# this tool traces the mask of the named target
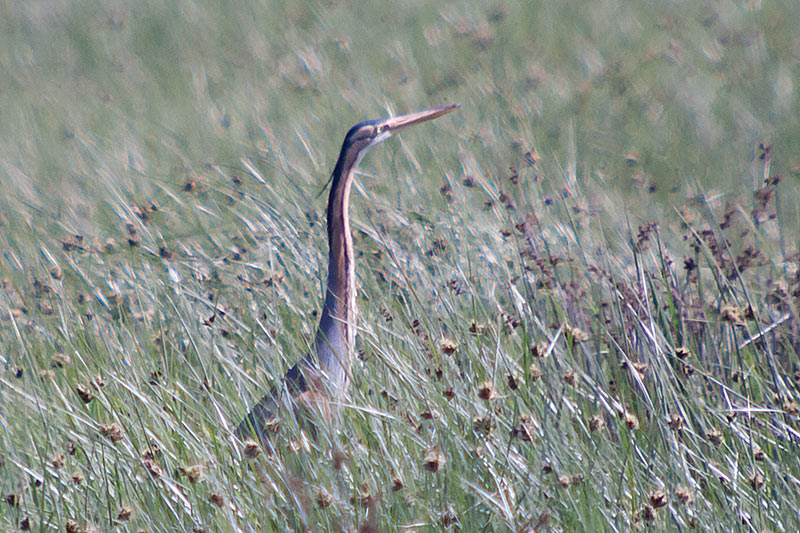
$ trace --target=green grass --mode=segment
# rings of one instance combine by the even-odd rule
[[[433,2],[384,7],[326,1],[241,5],[210,0],[97,7],[95,2],[7,2],[0,9],[0,478],[2,530],[46,531],[240,531],[325,530],[600,531],[655,530],[796,531],[800,528],[799,391],[800,109],[796,2],[693,3],[677,2]],[[316,442],[285,418],[274,442],[279,453],[249,459],[230,433],[246,410],[309,347],[325,281],[324,194],[320,194],[347,129],[359,120],[457,102],[460,111],[389,140],[366,158],[354,190],[352,212],[360,291],[359,355],[349,396],[335,427],[323,427]]]

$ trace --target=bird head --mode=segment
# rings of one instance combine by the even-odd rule
[[[410,126],[434,119],[457,109],[459,105],[453,104],[390,118],[365,121],[355,125],[348,132],[344,140],[340,157],[345,159],[341,163],[346,162],[350,163],[351,168],[357,165],[369,149],[391,137],[394,133]]]

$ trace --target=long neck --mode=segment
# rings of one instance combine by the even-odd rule
[[[349,200],[354,171],[357,159],[350,161],[340,159],[334,172],[327,212],[329,251],[328,276],[325,301],[315,342],[315,349],[318,362],[327,374],[331,386],[341,392],[346,388],[350,367],[350,361],[355,339],[357,307],[355,289],[355,269],[352,239],[349,223]]]

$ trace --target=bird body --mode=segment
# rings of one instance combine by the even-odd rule
[[[357,302],[356,297],[355,266],[352,238],[349,222],[350,193],[356,168],[368,150],[388,138],[395,132],[409,126],[439,117],[456,109],[458,105],[450,105],[387,119],[366,121],[353,126],[346,135],[333,173],[327,209],[327,227],[329,250],[327,287],[321,316],[312,351],[288,371],[284,379],[284,390],[273,390],[256,404],[236,429],[236,434],[240,439],[255,434],[262,442],[267,441],[267,422],[272,418],[284,392],[288,393],[295,411],[297,399],[304,399],[325,410],[330,409],[326,399],[341,399],[346,393],[350,377],[350,369],[356,333]]]

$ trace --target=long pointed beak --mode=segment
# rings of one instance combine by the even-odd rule
[[[457,103],[403,115],[387,119],[380,125],[391,132],[395,132],[410,126],[434,119],[451,112],[460,107]]]

